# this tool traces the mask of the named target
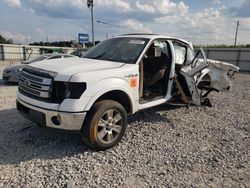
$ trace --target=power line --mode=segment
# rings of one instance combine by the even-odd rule
[[[96,20],[96,22],[101,24],[114,26],[115,27],[128,30],[132,31],[136,31],[133,29],[132,29],[116,24],[109,23],[101,20]]]

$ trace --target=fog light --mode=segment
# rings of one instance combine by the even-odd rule
[[[53,116],[51,119],[51,120],[55,125],[59,126],[61,123],[61,119],[60,115],[56,115],[58,116]]]

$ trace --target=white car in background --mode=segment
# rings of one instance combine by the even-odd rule
[[[27,65],[38,61],[49,60],[56,59],[73,58],[77,58],[77,56],[65,54],[46,54],[33,58],[32,59],[21,62],[22,63],[18,65],[10,66],[8,67],[3,70],[3,80],[7,82],[18,83],[19,76],[22,69]]]

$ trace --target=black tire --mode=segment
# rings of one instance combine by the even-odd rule
[[[103,101],[96,102],[88,113],[85,121],[84,122],[83,127],[81,131],[84,143],[92,148],[96,150],[105,150],[110,148],[116,145],[120,141],[123,136],[126,129],[127,123],[127,115],[126,111],[123,106],[119,103],[115,101],[109,100],[103,100]],[[110,118],[113,113],[113,118]]]

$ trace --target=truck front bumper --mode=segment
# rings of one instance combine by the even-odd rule
[[[68,130],[80,131],[82,127],[87,112],[74,113],[64,112],[57,111],[40,108],[29,104],[19,99],[18,98],[16,102],[17,108],[17,110],[25,117],[33,122],[38,123],[39,125],[48,127],[53,128]]]

